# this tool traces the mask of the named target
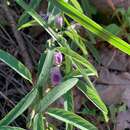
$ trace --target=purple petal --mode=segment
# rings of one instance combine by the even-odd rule
[[[60,83],[62,78],[61,74],[60,69],[59,67],[53,67],[51,70],[51,82],[53,86],[54,84],[54,86],[59,84]]]
[[[63,17],[61,16],[57,16],[55,20],[56,27],[58,28],[62,28],[64,21],[63,22]]]
[[[55,52],[54,57],[54,64],[56,65],[60,65],[61,64],[63,60],[63,56],[61,52]]]

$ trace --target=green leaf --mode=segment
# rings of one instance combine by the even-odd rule
[[[86,97],[98,107],[103,113],[104,114],[107,116],[108,115],[108,111],[105,105],[98,94],[95,88],[88,85],[81,81],[79,81],[78,84],[78,89],[84,93]]]
[[[57,129],[54,125],[56,124],[53,125],[49,123],[48,124],[48,128],[47,126],[46,130],[57,130]]]
[[[57,42],[61,47],[61,45],[65,45],[66,43],[65,42],[66,40],[61,36],[60,36],[51,28],[50,27],[46,21],[34,10],[27,5],[24,1],[20,0],[15,0],[22,8],[26,10],[27,13],[35,19],[38,24],[39,22],[39,26],[40,24],[50,35],[53,39],[57,41]]]
[[[18,127],[16,127],[4,126],[0,126],[0,130],[26,130]]]
[[[97,71],[96,70],[91,63],[90,63],[83,57],[79,55],[79,54],[68,48],[62,47],[58,47],[57,49],[64,54],[69,56],[74,60],[81,64],[90,70],[96,75],[97,75]]]
[[[65,30],[65,34],[72,40],[73,40],[82,51],[84,55],[87,55],[88,53],[85,46],[84,42],[83,42],[81,37],[79,37],[81,36],[77,34],[76,31],[71,29],[72,30],[66,31]]]
[[[71,90],[67,92],[64,96],[64,109],[67,111],[74,112],[74,107],[73,96],[73,92]],[[66,124],[66,130],[73,130],[73,126],[68,124],[67,122]]]
[[[54,8],[53,1],[52,0],[48,0],[48,3],[47,14],[50,14]]]
[[[47,113],[49,115],[55,118],[65,122],[73,125],[78,128],[82,130],[97,130],[97,128],[89,122],[81,117],[71,112],[63,110],[64,109],[60,109],[54,108],[56,109],[53,108],[52,110],[52,108],[48,110]]]
[[[61,14],[61,10],[60,12],[59,8],[52,6],[54,7],[48,19],[48,24],[50,24],[54,23],[56,17],[57,17]]]
[[[81,5],[85,13],[88,13],[86,14],[90,17],[92,17],[93,14],[94,16],[97,12],[96,7],[91,4],[90,0],[81,0]]]
[[[72,73],[73,66],[72,61],[70,57],[71,56],[65,56],[65,75],[68,75],[71,71]]]
[[[67,79],[71,77],[75,77],[79,78],[83,77],[83,76],[79,70],[77,69],[73,71],[66,75],[65,78]],[[83,69],[81,66],[82,72],[83,70],[84,74],[85,72],[88,77],[91,76],[95,76],[95,74],[89,70],[87,69]]]
[[[118,25],[114,24],[109,24],[111,25],[106,26],[106,28],[104,28],[113,34],[117,35],[122,31],[120,27]]]
[[[20,75],[24,78],[28,80],[32,83],[32,79],[30,71],[19,61],[14,57],[8,53],[0,49],[0,60],[4,62],[5,63],[14,70]]]
[[[46,58],[44,63],[42,67],[42,69],[38,78],[36,86],[37,86],[41,94],[41,97],[43,95],[42,92],[42,90],[45,90],[45,88],[48,78],[49,77],[51,68],[53,64],[53,60],[54,50],[48,50]]]
[[[37,75],[39,76],[42,70],[46,57],[46,53],[45,52],[41,54],[40,59],[38,63],[38,68],[37,66],[38,70]]]
[[[19,27],[18,26],[18,30],[24,29],[25,28],[35,26],[39,24],[34,20],[30,20],[32,21],[27,22]]]
[[[54,25],[54,21],[57,16],[61,15],[61,10],[55,6],[54,5],[52,0],[48,0],[48,6],[47,13],[49,16],[48,20],[48,24],[51,25],[53,23]]]
[[[86,41],[87,47],[92,54],[95,59],[96,60],[99,65],[101,60],[101,59],[98,51],[95,46],[94,46],[92,42]]]
[[[103,39],[107,41],[114,46],[124,52],[128,54],[129,56],[130,54],[130,45],[126,42],[122,40],[106,30],[98,24],[85,15],[69,4],[65,2],[62,0],[53,0],[54,4],[62,10],[66,14],[76,21],[80,23],[80,24],[91,32],[95,34]]]
[[[127,11],[127,15],[130,16],[130,6]]]
[[[74,101],[73,96],[73,91],[71,90],[67,92],[64,96],[64,109],[72,112],[74,111],[74,104],[73,99]],[[65,75],[68,75],[72,70],[72,62],[69,57],[70,56],[65,56],[65,68],[66,66],[65,71]],[[68,124],[67,122],[66,124],[66,130],[73,130],[73,126]]]
[[[115,15],[120,13],[122,17],[125,17],[127,13],[125,9],[123,8],[120,8],[116,9],[115,13],[112,15],[115,16]],[[124,20],[124,19],[123,18],[123,20]]]
[[[42,113],[37,113],[39,114],[35,115],[33,123],[33,130],[45,130],[44,122],[45,118],[44,120]]]
[[[85,73],[82,69],[82,68],[79,64],[75,64],[77,65],[77,69],[79,70],[87,84],[83,83],[85,82],[79,81],[78,84],[79,88],[89,99],[91,101],[101,110],[104,116],[106,122],[108,122],[109,118],[108,117],[108,111],[105,105],[102,101],[95,88],[93,84],[89,78],[87,74],[88,73]]]
[[[26,110],[31,104],[34,100],[37,94],[37,89],[34,89],[24,97],[11,111],[1,120],[0,121],[0,126],[8,125],[12,122]]]
[[[57,86],[56,86],[49,92],[48,93],[40,102],[38,107],[38,111],[42,112],[46,110],[44,109],[47,109],[49,105],[56,101],[57,99],[63,95],[68,91],[75,86],[78,81],[78,79],[77,78],[74,78],[70,79],[66,81],[65,81]]]
[[[20,24],[18,25],[26,24],[24,23],[28,22],[30,16],[28,15],[26,11],[21,15],[21,16],[18,22]],[[30,5],[29,3],[29,8],[33,8],[35,10],[39,5],[42,0],[31,0]]]
[[[51,29],[43,18],[39,15],[38,14],[36,11],[31,8],[22,0],[15,0],[24,10],[25,8],[25,11],[35,19],[39,24],[40,25],[50,34],[50,37],[51,35],[54,40],[57,40],[58,43],[61,44],[59,40],[58,41],[58,37],[56,33]]]
[[[81,12],[83,13],[83,11],[78,1],[76,0],[70,0],[71,2],[75,7],[76,8]]]

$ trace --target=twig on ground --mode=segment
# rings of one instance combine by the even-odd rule
[[[12,105],[15,106],[15,103],[8,98],[5,94],[0,91],[0,95],[8,102]]]
[[[25,45],[24,42],[24,41],[19,31],[17,30],[16,23],[11,13],[11,11],[9,11],[9,9],[6,4],[2,4],[1,6],[3,9],[7,17],[6,17],[8,21],[10,24],[12,30],[14,34],[16,40],[18,44],[20,51],[20,53],[25,63],[30,70],[32,73],[33,71],[33,67],[32,62],[27,50]]]
[[[117,51],[118,50],[114,50],[113,55],[112,53],[111,59],[110,59],[105,67],[108,68],[110,66],[114,59],[116,55]]]
[[[6,40],[10,41],[11,43],[15,45],[15,42],[9,34],[1,24],[0,27],[7,37]],[[3,36],[2,34],[1,37]],[[7,40],[7,38],[8,38],[8,39]]]
[[[18,88],[16,88],[20,93],[21,94],[23,95],[28,92],[25,92],[25,88],[24,90],[25,86],[23,84],[16,80],[13,76],[9,76],[9,78],[7,78],[8,76],[4,71],[0,69],[0,73],[1,71],[0,75],[4,77],[5,79],[6,77],[6,81],[7,80],[14,85],[16,85],[16,84],[20,86],[21,86],[22,90],[21,92]]]

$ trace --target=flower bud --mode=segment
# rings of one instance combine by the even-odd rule
[[[54,84],[54,86],[59,84],[61,82],[62,76],[60,70],[60,68],[56,66],[57,67],[53,67],[51,70],[51,82],[53,86]]]
[[[60,65],[61,64],[63,60],[63,56],[61,52],[55,52],[54,55],[54,64],[56,65]]]
[[[62,16],[57,16],[55,20],[56,27],[59,29],[63,27],[64,21]]]

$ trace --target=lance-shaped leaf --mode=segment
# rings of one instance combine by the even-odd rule
[[[73,92],[71,90],[67,92],[64,96],[64,109],[71,112],[74,112],[74,107],[73,96]],[[73,130],[73,125],[71,125],[67,123],[66,124],[66,130]]]
[[[24,12],[21,16],[18,22],[19,22],[19,25],[26,24],[24,23],[28,22],[30,16],[28,15],[26,11],[24,11]],[[29,6],[29,8],[33,8],[35,10],[39,5],[42,0],[31,0]]]
[[[75,31],[71,29],[72,30],[66,31],[65,32],[65,33],[70,39],[74,41],[74,43],[78,44],[77,45],[82,51],[84,55],[88,55],[88,53],[85,45],[80,35]]]
[[[18,127],[16,127],[4,126],[0,126],[0,130],[26,130]]]
[[[98,24],[85,15],[77,9],[72,6],[69,4],[65,2],[63,1],[65,0],[53,0],[54,4],[63,11],[64,11],[65,15],[66,14],[76,21],[80,23],[80,24],[91,32],[95,34],[103,39],[107,41],[114,46],[124,52],[128,54],[129,56],[130,54],[130,45],[121,39],[117,37],[111,33],[106,30]]]
[[[51,68],[53,64],[54,50],[48,50],[48,53],[47,54],[43,65],[38,79],[37,84],[38,87],[43,86],[46,82],[48,78],[50,71]]]
[[[14,70],[20,75],[24,78],[28,80],[32,83],[32,79],[30,71],[19,61],[14,57],[8,53],[0,49],[0,60],[4,62],[5,63]]]
[[[71,90],[67,92],[64,96],[64,109],[69,111],[74,112],[74,106],[73,91]],[[66,57],[65,55],[65,75],[69,75],[67,74],[70,73],[72,70],[72,62],[67,55]],[[67,123],[66,124],[65,128],[66,127],[65,129],[68,130],[73,130],[73,125],[71,125]]]
[[[27,22],[19,27],[18,30],[24,29],[25,28],[35,26],[39,24],[34,20],[30,20],[32,21]]]
[[[95,88],[94,87],[90,87],[90,86],[81,81],[79,81],[78,84],[78,89],[85,94],[86,97],[99,108],[102,112],[106,120],[107,122],[108,120],[108,116],[107,118],[108,112],[107,107],[105,105],[98,94]]]
[[[43,117],[42,113],[37,113],[39,114],[35,115],[33,123],[33,130],[45,130],[45,124],[44,123],[45,119]]]
[[[78,1],[79,0],[70,0],[71,2],[75,7],[77,9],[81,12],[83,12],[83,11]]]
[[[56,101],[57,99],[63,95],[77,84],[78,80],[77,78],[73,78],[68,80],[63,82],[57,86],[56,86],[49,92],[48,93],[40,102],[38,107],[38,111],[43,112],[41,111],[45,111],[45,109],[47,109],[49,105]]]
[[[86,59],[78,54],[79,53],[74,52],[72,49],[63,47],[58,47],[57,49],[64,54],[71,57],[74,61],[76,61],[81,64],[87,68],[96,75],[97,75],[97,71],[96,70],[91,63],[86,60],[88,59]]]
[[[25,11],[37,21],[37,24],[38,22],[40,26],[41,25],[52,37],[53,38],[56,40],[58,40],[58,37],[56,33],[51,29],[43,18],[39,15],[38,14],[35,10],[29,7],[29,5],[28,5],[22,0],[15,0],[24,10],[25,8]],[[58,42],[59,44],[61,43],[59,42]]]
[[[34,89],[24,97],[11,111],[1,120],[0,121],[0,126],[8,125],[12,122],[26,110],[31,104],[35,98],[37,94],[37,89]]]
[[[39,76],[38,79],[36,86],[38,87],[40,94],[41,98],[43,95],[42,91],[46,89],[45,88],[48,78],[49,77],[51,68],[53,64],[53,60],[54,50],[48,50],[44,63],[44,65],[42,62],[42,66],[43,65]]]
[[[50,108],[52,109],[48,109],[47,114],[53,117],[62,121],[73,125],[78,128],[82,130],[97,130],[97,128],[89,122],[81,117],[71,112],[67,111],[66,111],[62,109],[52,108],[54,109]]]

